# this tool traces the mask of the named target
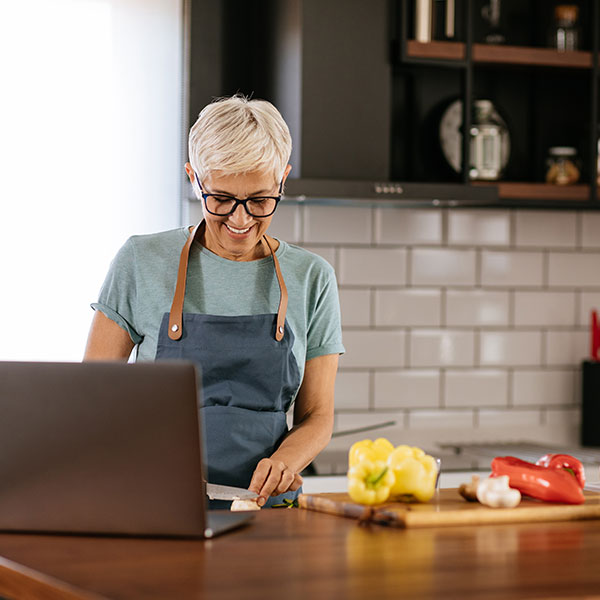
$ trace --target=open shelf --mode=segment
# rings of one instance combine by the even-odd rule
[[[508,182],[501,181],[497,182],[472,182],[476,186],[486,186],[490,185],[497,186],[499,199],[517,199],[521,200],[525,199],[538,200],[587,202],[590,198],[590,186],[585,184],[580,184],[564,186],[542,183],[516,182]]]
[[[536,66],[562,67],[588,69],[592,69],[592,53],[584,51],[560,52],[550,48],[526,47],[516,46],[479,44],[475,43],[472,48],[472,58],[474,63],[491,63]],[[454,42],[436,41],[424,43],[413,40],[407,40],[407,56],[411,58],[430,59],[456,61],[465,60],[465,44],[461,42]]]

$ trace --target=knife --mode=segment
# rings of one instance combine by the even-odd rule
[[[258,498],[258,494],[247,489],[231,486],[215,484],[206,482],[206,493],[209,498],[213,500],[225,500],[229,501],[254,499]]]

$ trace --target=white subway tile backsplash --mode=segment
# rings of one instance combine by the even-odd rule
[[[337,269],[346,353],[341,359],[336,386],[336,431],[378,424],[391,419],[395,424],[381,429],[333,438],[327,449],[342,456],[341,472],[345,472],[347,451],[353,441],[384,436],[396,444],[407,443],[436,450],[439,443],[529,440],[555,444],[577,442],[580,413],[580,361],[589,355],[589,311],[600,306],[600,212],[505,210],[400,209],[396,208],[302,206],[281,204],[268,233],[321,255]]]
[[[537,331],[482,331],[480,335],[480,364],[484,366],[538,366],[541,362],[541,332]]]
[[[460,370],[455,371],[449,370],[445,371],[444,398],[444,405],[449,408],[464,407],[493,406],[506,406],[508,399],[508,372],[500,370],[476,369]]]
[[[429,245],[442,244],[442,228],[443,214],[442,210],[420,209],[395,210],[391,208],[378,208],[375,212],[375,230],[376,242],[384,244]]]
[[[548,331],[546,335],[546,363],[549,365],[558,365],[562,366],[579,365],[581,362],[589,357],[589,335],[587,331],[571,331]]]
[[[406,370],[397,372],[383,372],[375,374],[374,401],[375,408],[380,409],[438,407],[440,400],[440,375],[438,370]]]
[[[336,378],[335,389],[335,410],[361,409],[365,410],[369,408],[369,387],[370,373],[367,371],[355,372],[339,371]]]
[[[549,285],[553,286],[576,287],[596,287],[600,288],[600,253],[596,252],[579,253],[573,252],[566,253],[554,252],[550,252],[549,257]]]
[[[431,289],[404,289],[402,290],[378,290],[375,295],[375,326],[439,326],[441,321],[441,291]]]
[[[533,410],[516,410],[512,409],[494,410],[483,409],[479,411],[478,420],[478,426],[481,428],[488,428],[493,430],[493,436],[489,441],[493,442],[499,439],[511,439],[510,432],[523,431],[523,427],[526,432],[531,427],[536,427],[541,425],[541,415],[539,411]],[[515,441],[522,441],[517,437],[511,437]],[[508,430],[508,435],[502,432],[502,430]]]
[[[506,211],[468,210],[448,211],[448,244],[456,244],[486,246],[506,246],[510,244],[510,213]]]
[[[405,333],[400,331],[364,330],[359,331],[349,330],[343,330],[343,340],[346,353],[340,357],[340,367],[383,368],[389,367],[402,368],[405,362]]]
[[[346,243],[357,244],[371,244],[371,211],[358,207],[345,207],[341,210],[339,207],[310,205],[305,207],[304,224],[304,242],[312,243],[342,244]]]
[[[571,291],[567,292],[534,291],[522,292],[516,291],[514,297],[514,324],[527,326],[531,325],[544,326],[571,326],[575,325],[576,302],[575,293]]]
[[[569,405],[574,403],[575,385],[575,378],[573,369],[563,370],[543,370],[515,371],[513,375],[513,387],[512,398],[514,406],[521,406],[536,405],[540,406],[553,405]]]
[[[339,290],[340,307],[343,327],[354,326],[369,326],[371,319],[371,292],[368,290],[342,289]]]
[[[410,367],[472,366],[474,363],[474,332],[468,331],[437,329],[430,330],[413,330],[410,335]]]
[[[575,407],[571,408],[555,408],[547,409],[544,414],[544,428],[547,433],[548,440],[555,446],[560,446],[573,447],[580,444],[581,416],[581,411],[580,407]],[[590,473],[587,474],[590,479],[598,479],[598,471],[590,477]]]
[[[600,318],[600,291],[596,292],[581,292],[579,299],[579,314],[578,325],[588,327],[591,321],[591,311],[595,309]]]
[[[411,269],[413,285],[436,285],[440,286],[453,285],[475,285],[476,255],[475,250],[452,249],[442,248],[438,249],[414,248],[412,252],[412,260]]]
[[[427,429],[444,428],[449,430],[460,428],[467,428],[473,426],[473,411],[469,410],[414,410],[409,413],[409,429]]]
[[[560,408],[554,407],[545,411],[545,421],[547,425],[560,427],[566,424],[578,430],[581,424],[581,411],[580,407]]]
[[[346,248],[342,247],[339,252],[338,283],[342,285],[380,285],[384,286],[397,285],[404,285],[406,281],[406,249],[352,248]]]
[[[302,217],[301,215],[302,207],[294,204],[287,204],[283,202],[280,203],[274,216],[268,231],[268,235],[292,243],[297,243],[301,241],[301,229]]]
[[[600,212],[583,212],[581,215],[582,245],[583,248],[600,248]]]
[[[515,229],[516,245],[522,247],[530,246],[543,247],[575,247],[577,242],[577,224],[576,213],[564,211],[536,211],[518,210],[516,214],[516,225]]]
[[[481,284],[485,286],[541,286],[543,282],[543,254],[538,252],[491,251],[483,250],[481,257]]]
[[[336,416],[334,433],[337,434],[328,447],[342,449],[344,460],[347,460],[347,453],[353,443],[365,439],[375,439],[379,437],[385,437],[394,445],[401,445],[405,428],[404,424],[405,420],[404,412],[378,412],[371,411],[354,413],[348,412],[340,413]],[[374,427],[373,430],[349,434],[345,432],[366,427]],[[378,427],[386,423],[392,423],[383,427]]]
[[[501,291],[487,291],[474,289],[476,290],[448,290],[446,294],[446,326],[492,326],[509,325],[509,293]]]

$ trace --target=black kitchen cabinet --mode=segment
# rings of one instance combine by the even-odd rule
[[[429,43],[414,41],[415,0],[188,0],[189,118],[192,123],[201,108],[214,97],[239,92],[273,101],[285,116],[294,137],[293,170],[287,187],[292,195],[393,200],[450,201],[450,205],[538,206],[600,208],[597,198],[598,60],[600,0],[575,0],[580,16],[580,50],[560,53],[549,48],[547,36],[553,17],[555,0],[502,0],[498,29],[505,37],[503,44],[485,43],[490,24],[481,15],[489,0],[455,0],[455,36],[449,39],[438,25]],[[440,149],[440,115],[458,98],[462,103],[463,132],[469,130],[474,100],[491,99],[507,125],[511,140],[510,159],[499,182],[471,181],[468,169],[454,170]],[[577,184],[566,186],[545,184],[546,160],[550,146],[575,146],[582,174]],[[461,165],[469,165],[469,141],[463,135]],[[438,24],[445,2],[434,2]]]
[[[598,32],[599,0],[583,0],[571,3],[577,6],[580,17],[580,49],[572,52],[559,52],[549,47],[548,34],[552,27],[555,6],[560,3],[546,0],[502,0],[498,29],[504,37],[503,43],[488,44],[485,40],[489,25],[482,17],[483,9],[489,5],[488,0],[458,0],[456,4],[457,34],[449,41],[438,28],[433,28],[431,42],[423,43],[414,40],[415,3],[410,0],[401,0],[393,90],[392,178],[417,181],[461,180],[467,185],[493,185],[498,188],[499,205],[521,204],[597,208],[598,74]],[[511,136],[511,153],[501,180],[487,184],[471,181],[468,170],[455,172],[443,157],[439,144],[441,112],[456,98],[463,102],[463,131],[469,128],[475,99],[491,99],[507,125]],[[553,146],[570,146],[576,148],[581,175],[578,184],[561,186],[545,184],[548,149]],[[469,143],[462,137],[462,164],[469,164]]]

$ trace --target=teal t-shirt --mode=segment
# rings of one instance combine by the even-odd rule
[[[134,236],[128,239],[112,262],[96,303],[91,307],[101,311],[128,332],[132,340],[137,346],[137,360],[149,361],[155,359],[159,329],[163,313],[169,312],[173,298],[181,249],[191,233],[186,226],[176,229],[154,234]],[[287,321],[295,336],[293,351],[302,378],[306,361],[322,355],[343,353],[338,292],[334,269],[324,259],[306,250],[280,240],[276,253],[288,292]],[[252,261],[232,261],[218,256],[195,242],[189,257],[184,312],[228,316],[277,313],[280,292],[271,257]]]

